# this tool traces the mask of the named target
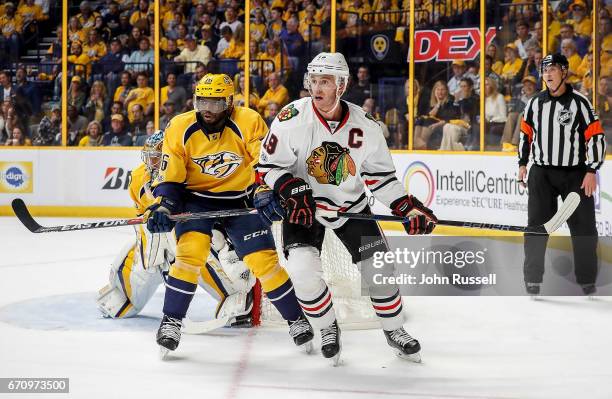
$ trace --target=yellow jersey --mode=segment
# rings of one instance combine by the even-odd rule
[[[174,117],[166,127],[162,151],[162,160],[159,174],[153,185],[156,196],[163,196],[180,201],[184,189],[198,197],[213,199],[237,199],[246,196],[255,181],[254,165],[258,162],[261,142],[268,130],[263,118],[254,110],[242,107],[235,107],[222,132],[206,132],[200,114],[193,110]]]
[[[155,200],[151,188],[151,177],[144,163],[142,163],[132,171],[128,190],[131,198],[137,211],[137,215],[142,215],[150,205],[152,205]]]

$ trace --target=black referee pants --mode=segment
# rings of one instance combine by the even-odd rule
[[[557,199],[559,195],[564,199],[572,191],[579,193],[581,201],[576,210],[567,222],[571,233],[574,258],[574,265],[577,284],[594,284],[597,276],[597,235],[594,204],[594,197],[585,197],[584,190],[580,188],[586,171],[582,169],[545,168],[533,165],[529,171],[528,186],[529,190],[528,199],[528,226],[534,226],[543,224],[550,220],[557,210]],[[524,265],[524,274],[525,282],[539,283],[543,281],[545,255],[548,239],[547,235],[534,235],[526,233],[524,241],[525,260]]]

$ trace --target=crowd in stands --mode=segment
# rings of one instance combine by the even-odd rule
[[[542,88],[538,66],[544,53],[561,51],[570,61],[569,83],[589,97],[597,89],[597,108],[607,131],[612,125],[612,37],[611,6],[600,5],[598,15],[592,15],[592,0],[562,0],[549,6],[548,42],[543,44],[542,2],[495,3],[495,13],[487,12],[488,23],[494,17],[497,35],[486,48],[484,93],[480,93],[480,58],[443,63],[442,73],[427,68],[432,63],[422,63],[414,79],[414,108],[409,110],[407,68],[378,68],[376,63],[353,55],[351,46],[367,33],[392,30],[404,61],[408,46],[409,0],[337,0],[336,45],[347,57],[353,74],[345,99],[360,105],[380,121],[390,148],[408,148],[408,118],[414,118],[413,149],[474,150],[480,149],[480,122],[486,125],[485,149],[515,151],[519,135],[519,116],[527,101]],[[177,114],[193,108],[192,95],[195,83],[210,71],[232,75],[236,88],[235,105],[246,105],[260,112],[268,124],[289,101],[309,95],[301,85],[307,63],[316,53],[330,49],[331,0],[250,0],[250,48],[245,49],[245,1],[231,0],[160,0],[159,42],[160,76],[159,126],[163,128]],[[67,146],[139,146],[154,129],[155,104],[153,87],[155,24],[153,0],[100,0],[79,2],[69,1],[68,45]],[[16,63],[1,65],[6,71],[0,73],[0,145],[61,145],[61,26],[53,26],[55,38],[36,72]],[[49,0],[22,0],[17,4],[0,0],[0,49],[14,62],[24,50],[26,31],[35,23],[48,23]],[[479,3],[474,0],[415,0],[416,29],[479,26]],[[599,80],[594,83],[592,67],[593,53],[592,18],[598,19]],[[249,100],[245,99],[244,61],[246,50],[250,56]],[[42,104],[40,80],[50,86],[49,107]],[[395,81],[394,96],[382,86],[390,79]],[[481,118],[479,105],[482,94],[485,98],[485,115]]]

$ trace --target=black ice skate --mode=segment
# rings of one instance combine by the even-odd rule
[[[582,284],[581,287],[584,294],[585,295],[590,297],[595,294],[597,290],[595,284]]]
[[[156,340],[160,348],[160,358],[164,360],[169,351],[174,351],[178,347],[181,335],[182,320],[164,315],[157,333]]]
[[[527,294],[529,294],[532,298],[533,299],[537,299],[537,298],[540,294],[541,287],[541,283],[532,283],[526,282],[525,285]]]
[[[332,360],[333,365],[336,366],[339,364],[340,360],[341,345],[340,340],[340,330],[336,320],[330,326],[321,330],[321,351],[324,357]]]
[[[297,346],[302,348],[307,353],[312,353],[313,347],[312,340],[314,336],[314,332],[310,324],[303,314],[300,318],[294,321],[288,321],[289,329],[289,335],[293,338],[294,342]]]
[[[421,363],[421,358],[419,352],[421,348],[419,343],[416,339],[412,337],[402,327],[392,331],[384,331],[384,333],[388,343],[391,347],[400,350],[397,354],[400,358],[410,360],[417,363]]]

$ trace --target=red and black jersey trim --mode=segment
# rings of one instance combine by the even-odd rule
[[[319,112],[315,106],[312,100],[311,103],[313,110],[315,114],[319,120],[328,131],[333,134],[341,129],[347,122],[350,114],[348,105],[341,99],[340,103],[342,110],[341,122],[334,131],[332,131],[327,121]]]

